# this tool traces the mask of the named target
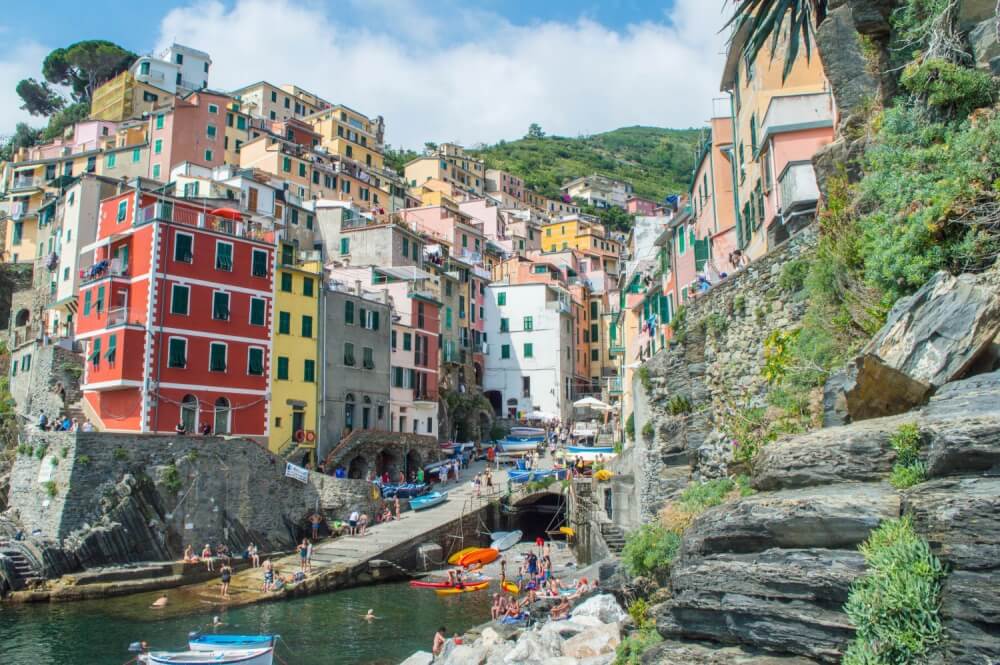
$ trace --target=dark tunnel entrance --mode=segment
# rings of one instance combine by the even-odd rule
[[[522,530],[524,540],[534,541],[538,537],[560,540],[565,537],[558,533],[559,528],[566,525],[566,496],[551,493],[543,493],[512,506],[505,506],[505,530]]]

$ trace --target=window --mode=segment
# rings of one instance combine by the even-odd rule
[[[509,318],[500,318],[500,332],[509,332]]]
[[[189,305],[190,287],[173,283],[171,293],[171,313],[179,315],[189,315]]]
[[[86,291],[84,299],[83,316],[89,316],[92,305],[92,295],[91,291]]]
[[[150,71],[150,61],[144,61],[140,63],[140,75],[149,75]]]
[[[155,129],[163,129],[165,116],[162,112],[156,116]]]
[[[108,350],[105,354],[106,359],[113,367],[116,357],[117,336],[113,334],[109,336]]]
[[[170,338],[168,344],[168,368],[185,368],[187,357],[187,340],[183,338]]]
[[[175,54],[175,61],[177,65],[183,64],[183,54],[179,53]]]
[[[215,139],[217,135],[217,129],[215,125],[209,124],[206,128],[206,134],[209,139]]]
[[[314,295],[314,281],[312,278],[304,277],[303,280],[303,290],[302,292],[304,296],[311,297]]]
[[[309,382],[315,382],[315,361],[311,359],[305,359],[304,362],[303,375],[304,381]]]
[[[155,164],[152,168],[152,178],[157,180],[160,176],[160,166],[159,164]]]
[[[242,116],[236,116],[236,125],[237,129],[242,130],[246,130],[246,118]]]
[[[268,258],[266,250],[254,249],[252,256],[252,275],[256,277],[266,277],[267,273]]]
[[[193,245],[194,239],[191,234],[180,232],[176,232],[174,246],[174,260],[180,262],[193,263]]]
[[[162,139],[156,139],[154,142],[154,154],[161,154],[162,152]]]
[[[230,317],[230,296],[228,293],[215,291],[213,294],[213,301],[212,318],[216,320],[223,320],[228,321]]]
[[[216,241],[216,247],[215,268],[218,270],[231,271],[233,266],[233,244],[225,241]]]
[[[277,102],[277,94],[275,91],[271,91],[271,101],[275,103]]]
[[[95,368],[99,367],[101,351],[101,340],[99,336],[93,339],[91,346],[91,352],[89,359],[93,364]],[[24,356],[21,361],[21,367],[22,371],[26,369]]]
[[[340,238],[340,254],[343,255],[349,254],[350,248],[350,238]]]
[[[523,327],[524,331],[533,331],[533,317],[527,316],[529,317],[524,317],[523,322]]]
[[[347,300],[345,301],[344,316],[344,320],[345,324],[349,324],[353,325],[354,321],[354,305],[353,301]]]
[[[369,347],[363,347],[363,361],[362,366],[366,369],[371,370],[375,368],[373,350],[373,348]]]
[[[678,254],[682,256],[685,252],[686,233],[684,225],[680,225],[682,226],[678,227],[677,236]]]
[[[506,306],[506,292],[498,292],[497,297],[497,306]]]
[[[303,315],[301,325],[301,336],[307,338],[312,338],[313,318],[307,315]]]
[[[226,371],[226,361],[227,347],[225,343],[213,342],[210,345],[210,356],[209,371],[218,372],[222,372]]]
[[[403,350],[408,351],[412,350],[412,334],[403,332]]]
[[[596,362],[600,360],[599,353],[600,353],[598,349],[592,349],[591,352],[591,361]]]
[[[510,345],[506,344],[501,345],[501,359],[510,359]]]
[[[304,162],[300,162],[299,165],[298,173],[300,177],[306,177],[307,173],[307,171],[306,166]]]
[[[204,153],[204,161],[210,162],[213,161],[213,152],[210,150],[205,150]]]
[[[257,376],[263,376],[264,372],[264,350],[256,347],[250,347],[248,351],[248,367],[247,371],[248,375]]]
[[[397,331],[392,330],[390,335],[391,341],[391,350],[396,352],[397,346]]]
[[[279,380],[288,380],[289,376],[289,360],[287,357],[277,356],[276,377]]]
[[[119,201],[116,217],[116,221],[120,222],[125,220],[127,216],[127,206],[128,202],[127,199],[122,199],[124,200]]]
[[[106,158],[106,165],[109,170],[115,168],[116,162],[116,153],[109,153]]]
[[[292,293],[292,275],[286,272],[282,272],[281,275],[280,286],[282,292]]]
[[[349,342],[344,342],[344,364],[347,366],[355,366],[354,345]]]
[[[314,226],[314,219],[313,215],[307,213],[306,218],[306,226],[307,230],[312,230]]]
[[[291,164],[292,166],[291,158],[287,157],[284,157],[282,163],[282,171],[290,173],[291,171]]]
[[[523,349],[525,359],[526,358],[533,358],[533,343],[525,343]]]
[[[208,107],[208,112],[212,114],[217,114],[218,112],[218,106],[214,104],[209,104]],[[207,67],[207,63],[206,62],[206,67]],[[207,68],[206,69],[207,72]]]
[[[590,306],[590,318],[595,320],[598,316],[598,301],[591,301]]]
[[[290,334],[290,312],[279,311],[279,323],[278,334]]]
[[[522,396],[525,398],[529,398],[531,395],[530,381],[530,377],[524,376],[522,379]]]
[[[266,319],[266,304],[265,300],[261,298],[251,297],[250,302],[250,324],[253,325],[261,326],[265,325]]]
[[[446,306],[445,315],[445,327],[450,330],[453,326],[453,313],[452,308]]]

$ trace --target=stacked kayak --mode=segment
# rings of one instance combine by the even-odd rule
[[[451,595],[479,591],[485,589],[489,586],[489,581],[484,581],[464,584],[460,586],[452,586],[448,588],[441,588],[435,589],[435,593],[439,595]]]
[[[416,497],[426,492],[429,486],[423,483],[408,483],[406,484],[396,484],[384,485],[381,489],[383,498],[390,498],[397,497],[401,499],[406,499]]]
[[[469,567],[477,564],[484,565],[491,563],[499,557],[499,550],[491,548],[478,548],[464,555],[458,559],[457,564],[463,567]]]
[[[449,556],[447,562],[452,565],[458,564],[459,560],[464,556],[468,554],[482,548],[475,546],[464,548],[456,552]]]

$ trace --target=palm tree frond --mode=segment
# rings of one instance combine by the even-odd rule
[[[746,28],[749,32],[742,52],[749,60],[754,60],[769,39],[772,59],[782,37],[784,22],[787,17],[789,22],[786,39],[788,47],[783,72],[783,79],[789,75],[800,50],[800,40],[804,48],[807,60],[811,59],[813,33],[815,28],[826,16],[829,0],[733,0],[735,7],[732,15],[723,29],[734,27],[733,36]]]

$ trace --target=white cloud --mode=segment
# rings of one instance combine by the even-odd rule
[[[538,122],[547,132],[571,136],[636,124],[681,127],[698,125],[711,114],[711,100],[718,95],[724,38],[717,33],[723,23],[722,0],[678,0],[662,22],[640,22],[616,32],[587,19],[516,26],[498,15],[444,5],[380,0],[339,4],[359,10],[349,23],[320,3],[289,0],[238,0],[230,7],[214,0],[174,9],[162,19],[158,46],[173,40],[208,51],[214,60],[210,86],[228,90],[259,80],[297,84],[328,99],[386,119],[388,143],[417,147],[425,141],[458,141],[467,145],[520,137],[531,122]]]
[[[17,84],[21,79],[29,77],[40,78],[41,63],[50,50],[33,41],[14,42],[11,48],[5,48],[0,58],[0,136],[12,133],[17,123],[23,121],[35,126],[43,126],[47,121],[43,118],[33,117],[19,108],[22,102],[15,90]],[[9,35],[0,28],[0,39]]]

